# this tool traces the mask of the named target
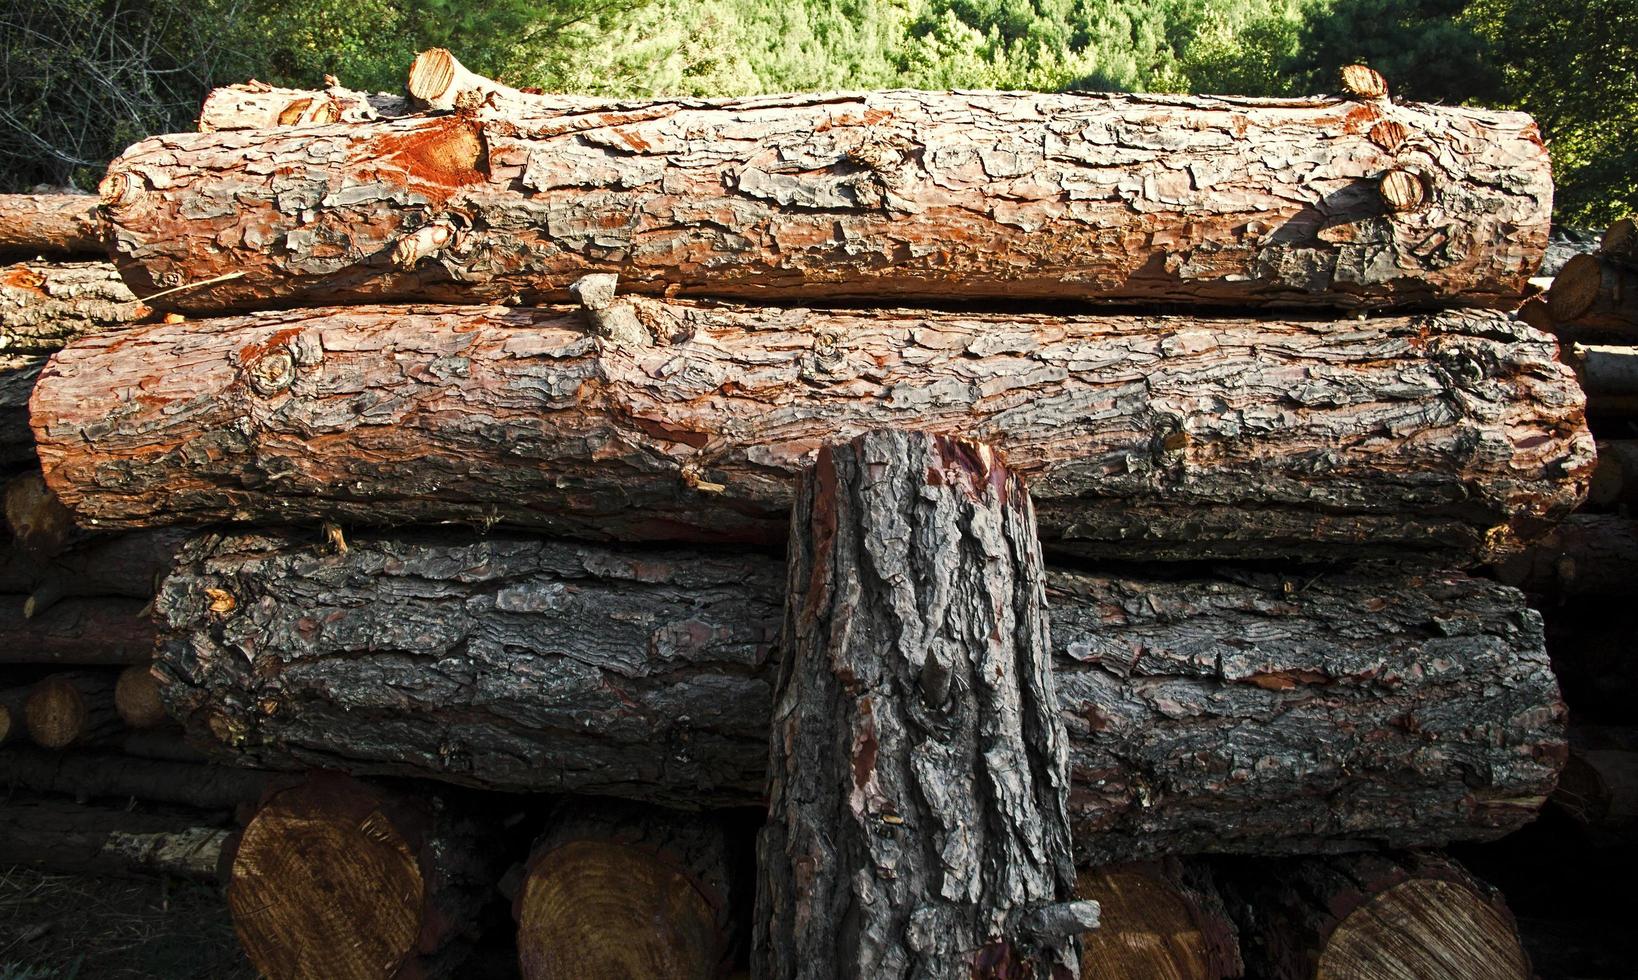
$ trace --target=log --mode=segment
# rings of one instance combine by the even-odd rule
[[[642,102],[517,98],[485,79],[460,112],[330,126],[154,136],[114,161],[101,189],[120,270],[137,295],[189,312],[400,300],[545,302],[567,300],[569,284],[589,273],[619,273],[637,292],[787,301],[1036,300],[1365,309],[1432,305],[1515,307],[1547,246],[1551,187],[1547,150],[1525,114],[1396,102],[1155,95],[885,92]],[[402,241],[442,226],[444,245],[403,262]]]
[[[1530,980],[1532,973],[1513,918],[1499,892],[1471,876],[1454,861],[1436,854],[1409,852],[1256,863],[1228,876],[1225,886],[1242,925],[1242,943],[1251,976],[1273,980],[1319,980],[1338,976],[1363,980]]]
[[[36,558],[14,542],[0,544],[0,593],[9,610],[12,595],[26,595],[22,608],[24,617],[40,616],[60,601],[72,598],[115,597],[151,599],[187,533],[178,528],[90,536],[82,543],[46,560]]]
[[[215,88],[208,93],[201,108],[198,124],[200,133],[240,130],[366,122],[409,115],[414,109],[403,96],[386,93],[365,93],[335,85],[316,91],[282,88],[254,81]]]
[[[107,597],[62,599],[43,612],[31,617],[23,615],[29,596],[0,596],[0,664],[48,664],[68,666],[124,666],[153,658],[156,626],[146,613],[147,604],[143,600]]]
[[[53,874],[89,875],[99,877],[162,876],[212,882],[219,881],[218,862],[230,832],[199,817],[92,807],[55,801],[11,800],[0,808],[0,867],[23,866]]]
[[[1631,216],[1618,219],[1609,226],[1602,237],[1598,251],[1599,256],[1607,261],[1629,269],[1638,270],[1638,223]]]
[[[1097,904],[1074,897],[1064,726],[1055,694],[1042,559],[1028,492],[989,446],[947,437],[884,430],[821,449],[812,472],[803,474],[792,516],[781,662],[770,737],[768,820],[758,838],[758,880],[752,973],[766,979],[1027,977],[1075,976],[1081,932],[1097,927]]]
[[[105,227],[98,209],[99,201],[94,195],[52,194],[42,195],[0,194],[0,254],[24,254],[55,257],[82,256],[102,257],[106,254]]]
[[[132,799],[224,812],[255,802],[272,786],[287,785],[293,781],[292,777],[258,770],[145,757],[114,751],[80,751],[56,752],[18,746],[0,750],[0,785],[43,795],[70,796],[78,800],[104,800],[123,803]],[[107,744],[112,750],[126,747],[118,738]]]
[[[663,977],[681,980],[713,980],[726,975],[735,922],[730,912],[731,847],[721,819],[605,801],[564,806],[532,849],[514,905],[519,966],[522,980],[574,980],[609,977]]]
[[[1559,272],[1546,296],[1549,312],[1558,328],[1585,333],[1600,332],[1638,334],[1638,272],[1597,255],[1586,254],[1571,258]]]
[[[14,744],[25,739],[27,734],[24,706],[33,685],[22,686],[0,689],[0,745]]]
[[[127,728],[140,730],[159,728],[169,725],[171,720],[162,701],[159,683],[151,671],[151,662],[129,665],[119,673],[114,693],[114,701],[117,713]]]
[[[31,469],[8,480],[4,490],[5,519],[13,541],[36,559],[49,560],[83,538],[76,527],[73,516],[47,484],[42,472]]]
[[[41,354],[53,352],[78,337],[123,326],[149,316],[151,311],[131,294],[112,265],[105,262],[52,263],[22,262],[0,268],[0,351],[9,354]]]
[[[45,354],[30,355],[0,355],[0,478],[8,478],[38,466],[33,433],[30,427],[29,402],[37,377],[49,358]]]
[[[1597,508],[1631,507],[1638,503],[1638,439],[1600,440],[1596,446],[1597,461],[1588,489],[1586,505]]]
[[[1580,824],[1601,831],[1624,833],[1638,823],[1638,728],[1577,725],[1570,730],[1570,756],[1552,798],[1554,805]]]
[[[288,311],[195,324],[158,324],[80,341],[56,355],[35,389],[32,420],[47,483],[83,524],[107,528],[216,521],[505,524],[595,538],[781,542],[794,480],[821,442],[895,424],[994,439],[1033,486],[1043,536],[1056,551],[1143,558],[1356,556],[1465,561],[1548,526],[1579,502],[1594,459],[1577,386],[1550,339],[1499,313],[1471,312],[1372,320],[1307,321],[757,309],[628,299],[620,300],[661,344],[627,345],[590,337],[580,311],[486,307]]]
[[[1624,345],[1601,345],[1573,344],[1566,358],[1575,368],[1587,396],[1588,412],[1592,414],[1630,416],[1638,412],[1638,349]]]
[[[451,965],[438,954],[453,952],[452,943],[472,927],[474,916],[493,885],[491,862],[483,855],[483,837],[475,825],[454,819],[430,797],[396,792],[332,774],[316,774],[300,785],[271,793],[246,827],[234,851],[226,894],[236,933],[251,964],[269,980],[425,977],[431,968]]]
[[[118,729],[120,722],[114,703],[115,678],[111,673],[86,671],[56,674],[35,683],[25,702],[24,712],[27,729],[33,742],[43,748],[56,750],[94,741]]]
[[[168,707],[202,746],[243,765],[429,777],[481,788],[623,796],[684,807],[760,805],[766,771],[773,641],[779,628],[782,578],[776,561],[750,554],[624,550],[506,537],[353,534],[343,555],[298,536],[205,534],[188,549],[155,601],[167,635],[156,664]],[[1500,836],[1530,820],[1551,791],[1565,752],[1562,707],[1543,647],[1540,618],[1517,591],[1466,575],[1366,569],[1167,577],[1153,574],[1091,575],[1052,568],[1049,577],[1058,694],[1071,741],[1073,815],[1082,863],[1105,863],[1165,852],[1335,850],[1375,841],[1407,846]]]
[[[1245,976],[1237,930],[1206,868],[1170,858],[1159,861],[1133,862],[1080,871],[1076,893],[1083,898],[1099,902],[1100,927],[1082,935],[1081,980],[1228,980]]]
[[[1498,580],[1531,593],[1553,597],[1592,596],[1621,597],[1631,595],[1638,576],[1638,521],[1623,516],[1577,513],[1531,545],[1499,562],[1494,569]]]

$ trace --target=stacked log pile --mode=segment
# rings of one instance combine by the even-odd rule
[[[0,748],[0,764],[33,794],[122,795],[121,782],[75,791],[73,770],[184,732],[165,802],[244,817],[218,862],[245,952],[270,977],[446,975],[486,930],[513,933],[523,976],[900,976],[1405,976],[1529,976],[1516,925],[1495,891],[1429,848],[1499,838],[1529,823],[1554,792],[1571,750],[1540,618],[1521,591],[1595,474],[1584,394],[1555,337],[1513,314],[1546,247],[1551,185],[1544,146],[1525,115],[1398,102],[1368,68],[1344,73],[1345,96],[1305,99],[909,92],[621,103],[510,90],[435,50],[416,59],[404,97],[242,85],[212,93],[195,133],[151,137],[111,165],[96,220],[127,294],[99,267],[14,265],[5,332],[32,361],[15,376],[28,419],[6,503],[16,561],[0,566],[17,609],[9,664],[38,664],[0,697],[43,748]],[[1589,562],[1572,579],[1620,574]]]

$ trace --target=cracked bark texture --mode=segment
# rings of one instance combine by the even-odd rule
[[[37,354],[53,352],[77,337],[127,325],[150,314],[149,309],[134,298],[111,265],[105,262],[81,262],[67,263],[21,262],[0,268],[0,354]]]
[[[48,484],[84,525],[108,528],[211,521],[502,524],[595,538],[779,542],[787,532],[792,482],[823,441],[903,425],[994,441],[1030,482],[1047,547],[1096,555],[1165,558],[1369,555],[1465,562],[1542,531],[1580,501],[1594,461],[1580,390],[1549,337],[1497,312],[1456,312],[1371,320],[1268,320],[755,309],[653,301],[626,299],[657,344],[624,346],[590,336],[580,310],[485,307],[345,308],[267,313],[197,324],[157,324],[83,339],[56,355],[35,386],[31,416]]]
[[[208,93],[202,105],[198,122],[199,132],[265,129],[284,127],[366,122],[409,115],[413,110],[405,96],[386,93],[365,93],[334,84],[322,90],[301,90],[277,87],[262,82],[252,81],[215,88]]]
[[[491,99],[471,110],[358,124],[155,136],[134,146],[113,164],[102,191],[120,269],[139,296],[235,273],[236,278],[171,294],[162,303],[193,312],[380,300],[566,300],[568,284],[587,273],[615,272],[635,291],[768,299],[1049,299],[1378,309],[1409,305],[1515,306],[1546,248],[1552,192],[1547,150],[1525,114],[1407,103],[1194,96],[893,92],[638,102]],[[437,255],[407,269],[390,261],[396,242],[434,221],[457,221],[462,233]],[[1394,212],[1380,190],[1386,174],[1395,189],[1414,188],[1420,207]]]
[[[0,255],[23,253],[34,255],[103,257],[107,252],[104,221],[95,196],[75,194],[0,194]]]
[[[634,797],[690,808],[761,803],[783,576],[778,562],[761,556],[617,549],[507,537],[350,534],[347,554],[325,553],[310,536],[204,534],[187,549],[155,601],[166,634],[157,666],[171,713],[222,760],[280,769],[335,768],[523,792],[563,791]],[[1105,577],[1049,568],[1057,690],[1070,738],[1073,816],[1082,863],[1196,851],[1326,851],[1373,843],[1407,846],[1499,837],[1533,819],[1564,761],[1563,709],[1544,649],[1540,619],[1516,590],[1456,573],[1318,570],[1295,575],[1199,572],[1181,580],[1137,572]]]
[[[782,650],[771,729],[768,820],[759,837],[754,973],[769,980],[885,978],[1066,978],[1078,975],[1079,932],[1036,934],[1029,921],[1074,900],[1064,732],[1054,688],[1042,560],[1028,493],[1002,460],[983,444],[920,433],[883,430],[823,449],[802,481],[792,516]],[[1095,904],[1080,910],[1095,925]]]

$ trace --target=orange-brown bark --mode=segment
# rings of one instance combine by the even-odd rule
[[[479,104],[448,113],[336,126],[155,136],[116,160],[103,189],[122,271],[139,296],[188,285],[163,301],[191,312],[394,299],[554,301],[585,273],[616,272],[637,292],[766,299],[1081,299],[1113,302],[1371,308],[1434,304],[1514,306],[1545,251],[1552,191],[1547,154],[1533,121],[1519,113],[1382,101],[1066,94],[892,92],[619,103],[515,95],[478,89]],[[457,230],[444,247],[412,264],[393,261],[397,244],[440,221]]]
[[[99,256],[105,254],[104,226],[98,210],[98,200],[94,196],[67,194],[45,195],[0,195],[0,253],[60,256],[78,255]]]
[[[80,341],[59,353],[37,383],[31,411],[47,483],[81,523],[105,528],[217,521],[509,524],[600,538],[783,541],[793,478],[823,442],[882,427],[908,426],[993,440],[1031,484],[1046,539],[1091,553],[1182,557],[1364,554],[1474,556],[1515,536],[1530,537],[1579,502],[1594,459],[1577,386],[1550,339],[1498,313],[1469,312],[1358,322],[762,310],[633,299],[626,311],[658,343],[622,346],[591,336],[579,310],[486,307],[358,308],[272,313],[197,324],[156,324]]]

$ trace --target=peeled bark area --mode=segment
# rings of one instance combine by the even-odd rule
[[[502,523],[596,538],[779,542],[785,535],[792,482],[821,442],[891,425],[983,437],[1001,446],[1032,485],[1048,547],[1150,558],[1376,555],[1468,561],[1515,537],[1531,537],[1578,503],[1594,460],[1579,389],[1551,339],[1501,314],[1473,312],[1371,320],[1313,321],[781,310],[631,301],[629,311],[660,344],[623,346],[590,336],[581,311],[489,307],[289,311],[197,324],[159,324],[80,341],[56,356],[37,384],[32,409],[39,454],[50,486],[81,522],[109,528],[217,520]]]
[[[10,354],[36,354],[53,352],[77,337],[123,326],[149,315],[151,311],[131,294],[112,265],[105,262],[49,263],[34,261],[0,267],[0,351]]]
[[[1206,869],[1173,859],[1129,863],[1084,870],[1078,876],[1077,894],[1100,905],[1100,927],[1082,935],[1081,980],[1229,980],[1245,976],[1237,931]]]
[[[59,256],[102,256],[105,252],[104,227],[98,211],[99,199],[90,195],[38,195],[4,194],[0,196],[0,255],[11,253]]]
[[[754,972],[763,978],[1041,978],[1074,974],[1080,930],[1096,925],[1096,904],[1074,903],[1064,738],[1053,687],[1042,562],[1029,498],[1022,483],[982,444],[916,433],[879,432],[821,451],[812,473],[804,477],[793,513],[781,667],[770,739],[769,819],[760,836]],[[1082,917],[1070,931],[1042,930],[1042,920]]]
[[[1432,980],[1527,980],[1533,976],[1512,916],[1498,892],[1474,878],[1453,861],[1436,854],[1390,853],[1265,864],[1242,868],[1231,880],[1232,899],[1242,912],[1244,944],[1252,976],[1274,980],[1399,980],[1409,977]]]
[[[485,889],[494,883],[477,872],[484,864],[474,857],[479,842],[470,830],[445,821],[426,798],[401,795],[340,776],[318,774],[299,786],[272,794],[248,824],[235,850],[227,891],[228,904],[241,945],[255,968],[270,979],[303,978],[347,980],[422,976],[425,962],[468,928]]]
[[[473,786],[524,792],[566,791],[632,797],[688,807],[761,804],[783,577],[776,561],[754,555],[629,549],[449,534],[350,535],[346,554],[329,553],[309,535],[200,535],[155,599],[167,636],[157,667],[172,714],[223,757],[254,765],[432,777]],[[1072,757],[1071,812],[1082,862],[1101,863],[1163,852],[1337,850],[1373,840],[1405,846],[1501,836],[1534,818],[1564,761],[1563,710],[1543,646],[1540,618],[1517,591],[1466,575],[1366,569],[1354,572],[1090,575],[1049,568],[1056,683]]]
[[[319,91],[288,89],[253,81],[211,89],[201,107],[198,127],[200,132],[324,125],[335,123],[356,123],[408,115],[412,108],[403,96],[384,93],[365,93],[334,85]]]
[[[126,809],[89,807],[60,801],[9,799],[0,808],[0,867],[24,866],[55,874],[107,876],[158,875],[216,882],[220,856],[230,833],[204,817],[130,811]]]
[[[560,300],[583,274],[615,271],[639,291],[765,299],[1053,299],[1377,309],[1410,304],[1515,305],[1546,249],[1551,193],[1548,156],[1533,121],[1519,113],[1403,103],[1178,96],[894,92],[639,102],[490,99],[473,110],[360,124],[150,137],[115,161],[103,186],[120,269],[139,296],[235,273],[237,278],[172,294],[163,303],[193,312],[380,300]],[[460,234],[421,264],[393,263],[398,242],[441,221]]]
[[[663,977],[678,980],[716,980],[726,972],[731,930],[729,847],[724,826],[714,817],[589,800],[565,805],[533,848],[515,904],[519,963],[522,980],[578,980],[582,978]]]

